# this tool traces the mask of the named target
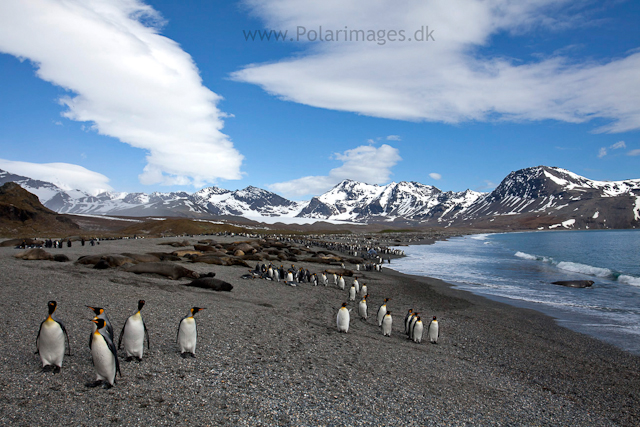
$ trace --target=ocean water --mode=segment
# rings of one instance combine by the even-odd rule
[[[403,273],[436,277],[467,291],[513,305],[534,309],[554,317],[560,325],[595,337],[640,356],[640,230],[589,231],[564,231],[488,234],[466,236],[438,242],[432,245],[403,247],[407,257],[391,261],[390,267]],[[571,288],[550,284],[558,280],[594,280],[594,285],[589,288]]]

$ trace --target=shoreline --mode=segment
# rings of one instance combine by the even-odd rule
[[[54,417],[67,426],[91,421],[122,425],[510,425],[637,425],[640,420],[640,358],[590,337],[556,325],[555,319],[533,310],[522,309],[459,290],[438,279],[407,275],[385,268],[380,272],[357,272],[361,282],[369,283],[370,318],[363,323],[353,310],[349,334],[337,333],[334,316],[347,294],[335,287],[289,286],[263,280],[240,280],[246,268],[182,262],[177,263],[202,273],[211,271],[235,287],[230,293],[191,288],[166,278],[128,273],[117,269],[97,270],[70,263],[18,260],[11,256],[19,251],[0,247],[0,264],[3,268],[0,320],[4,325],[0,354],[5,368],[0,374],[0,422],[21,425],[46,425]],[[141,363],[121,361],[123,376],[110,391],[83,387],[94,378],[87,345],[90,311],[83,305],[100,304],[106,308],[118,335],[125,318],[133,312],[138,298],[148,301],[142,312],[151,334],[151,349]],[[61,374],[41,374],[38,356],[33,356],[38,325],[46,315],[46,301],[58,300],[58,316],[66,323],[74,356],[65,358]],[[441,340],[437,345],[412,343],[402,335],[402,321],[409,306],[441,321]],[[63,248],[51,253],[66,253],[74,261],[81,253],[168,252],[174,249],[156,244],[170,239],[105,241],[96,247]],[[208,307],[195,317],[199,328],[197,359],[181,359],[174,342],[177,323],[192,305]],[[392,337],[383,337],[373,319],[379,303],[387,296],[394,318]],[[297,266],[320,272],[327,266],[298,262]],[[248,240],[237,236],[227,241]]]

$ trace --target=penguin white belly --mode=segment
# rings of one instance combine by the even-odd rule
[[[145,334],[143,321],[139,315],[133,315],[128,319],[124,329],[123,342],[127,357],[136,357],[140,359],[142,358],[144,351],[144,340]]]
[[[290,271],[287,275],[286,281],[289,281],[290,282],[294,280],[293,277],[293,275]]]
[[[349,328],[350,319],[350,315],[348,309],[344,308],[342,308],[338,311],[337,318],[337,325],[338,331],[347,333]]]
[[[342,290],[344,290],[345,286],[345,282],[343,278],[341,277],[338,282],[338,287]]]
[[[178,342],[181,353],[189,352],[190,353],[195,354],[197,337],[197,333],[195,320],[193,317],[189,317],[182,320],[180,324],[179,332],[178,337]]]
[[[389,336],[391,335],[392,325],[392,319],[390,315],[386,316],[385,316],[382,322],[382,332],[384,336]]]
[[[96,371],[96,378],[98,381],[102,380],[106,380],[109,384],[114,385],[115,381],[116,369],[115,357],[109,348],[105,340],[101,337],[93,333],[92,338],[93,339],[91,349],[93,364]]]
[[[360,291],[360,286],[358,281],[356,280],[353,285],[355,288],[356,293],[359,293]]]
[[[378,326],[381,326],[387,311],[386,304],[380,307],[377,316],[377,320]]]
[[[367,305],[365,301],[360,301],[359,306],[359,313],[360,317],[366,319],[367,317]]]
[[[423,334],[423,324],[420,320],[420,322],[416,322],[413,329],[413,338],[412,336],[413,341],[417,343],[421,343],[422,338]]]
[[[368,290],[367,285],[362,285],[360,294],[363,298],[366,294],[367,295]]]
[[[42,325],[37,343],[37,347],[43,366],[44,367],[50,365],[61,367],[64,356],[65,348],[65,336],[63,331],[59,324],[52,320],[47,320]]]
[[[436,321],[432,321],[429,326],[428,334],[429,336],[429,340],[433,343],[437,343],[439,333],[439,329],[438,324]]]
[[[354,287],[353,286],[350,288],[349,299],[351,301],[355,301],[356,293],[356,291]]]

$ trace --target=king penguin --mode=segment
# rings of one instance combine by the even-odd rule
[[[389,301],[389,298],[385,298],[384,302],[379,308],[377,314],[377,321],[379,328],[382,324],[382,322],[387,311],[386,303]]]
[[[106,331],[107,335],[108,334],[112,341],[114,341],[114,331],[111,323],[104,309],[100,307],[98,307],[86,306],[89,308],[94,312],[95,316],[96,317],[105,321]],[[94,328],[94,332],[96,330],[95,326]]]
[[[177,342],[179,346],[182,357],[186,357],[185,353],[189,353],[193,357],[195,357],[195,353],[197,340],[197,328],[194,315],[205,308],[193,307],[190,310],[190,314],[182,318],[179,324],[179,327],[177,335]]]
[[[350,320],[350,312],[347,308],[347,303],[345,302],[338,311],[337,318],[337,328],[339,332],[347,333],[349,328]]]
[[[385,336],[390,336],[391,334],[392,326],[392,322],[391,311],[387,311],[384,317],[381,325],[382,333]]]
[[[414,312],[412,316],[410,317],[409,321],[407,334],[409,339],[413,340],[413,329],[415,322],[418,320],[420,312]]]
[[[366,300],[368,296],[369,295],[365,295],[361,301],[359,303],[359,314],[361,318],[362,319],[366,321],[367,317],[367,304]]]
[[[121,374],[117,354],[117,350],[113,342],[106,331],[106,324],[104,319],[98,318],[91,320],[96,326],[96,330],[91,334],[90,345],[92,360],[96,373],[96,381],[86,385],[94,387],[102,383],[105,387],[109,388],[115,384],[116,373]]]
[[[352,285],[349,291],[349,300],[351,301],[355,301],[356,293],[356,289],[354,285]]]
[[[366,283],[363,283],[363,284],[360,290],[360,295],[363,296],[368,294],[368,288]]]
[[[413,313],[413,309],[409,309],[405,317],[404,321],[405,333],[408,334],[408,324],[409,320]]]
[[[411,334],[412,340],[416,343],[421,343],[423,332],[423,322],[422,322],[420,317],[417,317],[417,319],[413,326],[413,329]]]
[[[339,279],[337,284],[340,289],[343,290],[345,289],[345,281],[342,275],[340,275]]]
[[[439,329],[438,322],[435,315],[434,317],[433,315],[433,320],[429,323],[428,332],[429,339],[431,343],[437,344],[437,343],[439,336]]]
[[[358,278],[355,278],[353,284],[353,285],[355,288],[356,294],[360,293],[360,285],[357,279]]]
[[[63,323],[57,319],[54,313],[57,307],[57,301],[48,301],[48,310],[49,314],[47,318],[41,323],[36,341],[37,352],[41,359],[43,366],[43,370],[48,369],[49,366],[53,366],[54,372],[60,372],[65,352],[65,338],[68,351],[68,355],[70,355],[70,348],[69,341],[66,329]]]
[[[124,325],[120,334],[118,345],[118,349],[120,349],[123,342],[127,356],[127,360],[131,360],[134,357],[141,361],[144,351],[144,342],[146,337],[147,344],[147,348],[150,349],[148,331],[145,323],[141,315],[141,310],[145,304],[145,300],[138,300],[138,311],[128,318]]]

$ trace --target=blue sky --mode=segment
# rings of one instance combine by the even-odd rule
[[[490,190],[512,170],[539,165],[558,166],[596,180],[640,179],[640,5],[634,1],[466,0],[439,1],[331,0],[316,2],[293,0],[201,1],[67,0],[4,0],[0,7],[0,169],[88,191],[195,191],[210,184],[233,190],[254,185],[300,201],[311,198],[347,178],[381,185],[393,181],[417,181],[446,190]],[[308,36],[322,27],[325,35],[345,29],[376,35],[376,41],[310,41]],[[288,31],[289,40],[304,29],[306,33],[297,41],[246,41],[246,31],[265,30]],[[433,37],[425,43],[405,40],[427,25]],[[405,42],[392,32],[404,31]]]

